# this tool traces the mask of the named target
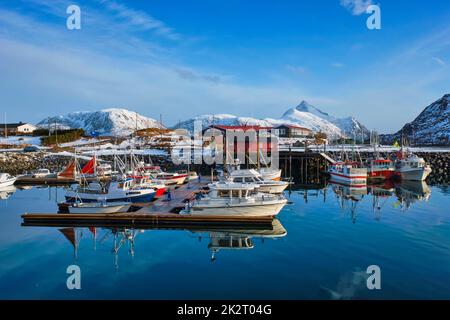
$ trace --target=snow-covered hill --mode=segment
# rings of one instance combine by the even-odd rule
[[[323,131],[333,135],[345,135],[351,137],[354,135],[361,136],[361,132],[367,137],[369,133],[368,129],[355,118],[351,116],[343,118],[337,118],[330,115],[305,101],[302,101],[299,105],[294,108],[289,109],[283,116],[283,118],[292,119],[298,119],[298,121],[305,122],[305,127],[308,123],[308,121],[313,121],[312,126],[315,124]],[[313,115],[321,119],[318,121],[310,116]],[[337,131],[335,127],[339,128]]]
[[[50,123],[50,128],[55,128],[55,126],[60,129],[83,128],[87,134],[95,131],[103,135],[108,135],[123,136],[131,134],[135,129],[154,128],[162,128],[162,125],[157,121],[151,118],[146,117],[125,109],[113,108],[99,111],[91,111],[75,112],[64,115],[50,117],[42,120],[36,125],[43,128],[48,128]]]
[[[241,125],[269,126],[272,126],[272,123],[268,121],[249,117],[241,117],[229,114],[217,114],[215,115],[201,115],[182,122],[181,122],[172,128],[177,129],[185,129],[191,132],[195,131],[194,130],[194,125],[197,120],[200,125],[201,122],[202,128],[200,129],[204,129],[213,124],[218,125],[228,125],[232,126]]]
[[[204,129],[212,124],[231,125],[249,125],[272,126],[283,124],[289,124],[296,125],[308,128],[316,132],[320,131],[325,133],[330,137],[339,137],[343,135],[351,136],[355,133],[359,138],[362,130],[365,136],[368,136],[368,130],[358,121],[354,117],[336,118],[318,109],[305,101],[303,101],[297,106],[289,109],[279,118],[274,119],[272,118],[259,119],[248,117],[242,117],[228,114],[210,115],[202,115],[179,123],[173,129],[182,128],[193,132],[194,122],[197,120],[201,121]]]
[[[403,128],[394,134],[390,134],[381,136],[382,142],[389,143],[396,141],[400,142],[402,135],[408,139],[409,144],[414,145],[450,145],[450,94],[445,94],[445,95],[428,106],[411,122],[404,125]]]

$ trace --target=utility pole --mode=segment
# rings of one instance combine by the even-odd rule
[[[6,111],[4,114],[5,128],[4,127],[5,131],[5,140],[7,137],[7,133],[8,135],[7,131],[7,127],[6,116]]]

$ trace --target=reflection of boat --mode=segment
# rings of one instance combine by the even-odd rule
[[[4,187],[0,187],[0,200],[6,200],[17,190],[15,186],[11,185],[10,186]]]
[[[337,162],[331,165],[328,171],[331,177],[334,181],[343,183],[347,185],[351,185],[357,187],[365,187],[367,180],[367,168],[361,168],[357,162],[346,161],[344,162]]]
[[[209,185],[211,189],[210,193],[203,197],[196,200],[190,209],[186,213],[206,215],[225,215],[248,216],[274,216],[278,214],[287,202],[283,196],[263,193],[257,191],[257,185],[251,184],[241,184],[229,182],[219,182]]]
[[[288,187],[289,183],[284,181],[268,180],[263,179],[263,176],[257,171],[253,169],[247,170],[242,169],[238,170],[231,171],[229,179],[233,182],[238,183],[248,183],[255,184],[259,186],[258,190],[261,192],[270,193],[281,193]]]
[[[398,198],[400,205],[402,209],[408,209],[414,202],[419,201],[428,201],[431,194],[431,190],[427,184],[423,181],[403,181],[396,185],[396,194]]]
[[[347,209],[347,205],[349,205],[349,209],[354,223],[356,220],[357,213],[356,211],[358,203],[362,200],[367,193],[367,186],[362,187],[358,186],[356,187],[352,185],[347,185],[337,182],[332,179],[329,181],[332,186],[332,188],[336,195],[339,200],[340,198],[339,205],[343,210]]]
[[[0,173],[0,188],[5,187],[6,187],[10,186],[14,184],[17,178],[10,175],[7,173]]]
[[[101,213],[105,214],[116,213],[121,213],[128,212],[132,204],[129,202],[105,202],[100,201],[98,202],[78,202],[70,203],[67,207],[69,213],[76,213],[74,214],[83,213]]]
[[[212,252],[211,260],[213,261],[216,259],[215,256],[219,250],[238,250],[253,249],[254,245],[253,238],[262,238],[260,239],[269,238],[280,238],[286,236],[287,232],[278,219],[274,219],[272,223],[272,228],[260,229],[243,229],[239,230],[238,228],[232,229],[228,228],[222,229],[214,229],[214,231],[202,231],[207,232],[210,240],[208,247]]]

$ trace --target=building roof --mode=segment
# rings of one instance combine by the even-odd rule
[[[274,128],[285,127],[293,129],[299,129],[309,131],[313,132],[312,131],[312,130],[307,128],[295,125],[287,124],[282,124],[277,126]]]
[[[269,130],[273,128],[273,127],[264,126],[252,125],[247,125],[249,126],[243,125],[236,126],[224,125],[212,125],[208,128],[215,128],[221,130],[241,130],[245,131],[249,130],[253,130],[257,131],[262,130]]]
[[[7,123],[6,126],[7,129],[15,129],[19,127],[19,126],[26,125],[30,125],[34,127],[35,127],[35,126],[29,123],[26,123],[21,122],[17,123]],[[1,128],[5,128],[5,124],[3,123],[1,126]]]

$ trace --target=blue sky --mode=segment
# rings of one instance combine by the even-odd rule
[[[427,105],[450,91],[450,2],[442,0],[417,1],[335,0],[297,1],[193,0],[188,1],[156,0],[143,1],[107,0],[76,1],[56,0],[2,0],[0,4],[0,73],[1,111],[6,112],[8,121],[39,121],[47,116],[74,111],[97,110],[113,107],[126,107],[158,120],[161,113],[166,126],[196,115],[215,113],[229,113],[245,116],[278,118],[287,109],[305,100],[336,116],[354,115],[369,128],[385,132],[397,131],[405,122],[411,121]],[[382,29],[367,30],[365,6],[371,3],[381,6]],[[81,7],[82,30],[66,30],[66,7],[75,3]]]

